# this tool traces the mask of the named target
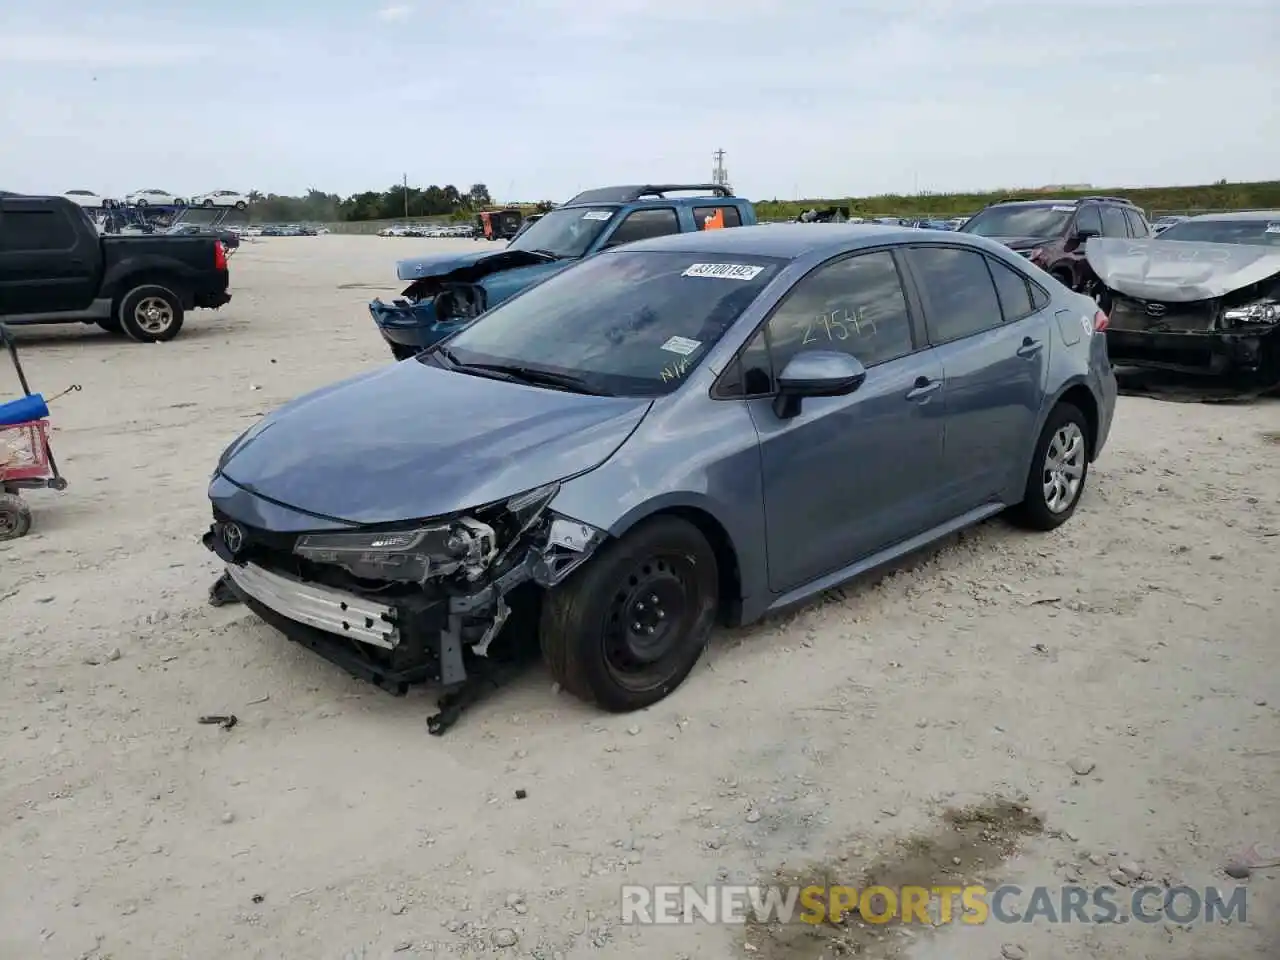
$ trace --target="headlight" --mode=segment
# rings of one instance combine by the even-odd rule
[[[1280,304],[1270,300],[1262,300],[1245,306],[1226,310],[1223,315],[1225,320],[1236,323],[1255,323],[1268,324],[1280,322]]]
[[[467,543],[455,533],[451,523],[410,530],[386,530],[369,534],[308,534],[299,538],[292,551],[298,556],[320,563],[332,563],[363,580],[394,580],[411,584],[423,581],[439,567],[442,574],[447,567],[457,567],[467,554]]]

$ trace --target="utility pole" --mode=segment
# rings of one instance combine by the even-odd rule
[[[718,149],[713,153],[714,163],[712,177],[712,183],[728,187],[728,175],[724,163],[725,151],[722,149]]]
[[[409,216],[409,203],[407,183],[407,172],[402,175],[402,182],[404,202],[404,216],[407,220]]]

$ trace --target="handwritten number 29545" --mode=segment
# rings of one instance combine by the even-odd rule
[[[822,314],[807,323],[802,345],[825,339],[829,341],[841,341],[849,339],[851,335],[860,336],[867,332],[874,333],[874,322],[866,317],[864,309],[860,308],[855,311],[845,310]]]

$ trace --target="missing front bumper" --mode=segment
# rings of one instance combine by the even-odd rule
[[[373,602],[354,595],[309,583],[249,563],[243,565],[229,564],[225,570],[238,591],[292,621],[335,635],[393,651],[401,641],[397,612],[393,606]]]
[[[1176,372],[1216,376],[1241,375],[1280,380],[1280,327],[1272,327],[1255,333],[1251,331],[1210,333],[1155,333],[1110,329],[1106,331],[1108,353],[1113,363]]]

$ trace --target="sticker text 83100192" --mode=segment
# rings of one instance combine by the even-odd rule
[[[875,322],[864,306],[853,310],[843,308],[819,315],[807,323],[802,345],[824,341],[840,341],[855,337],[873,336],[876,332]]]

